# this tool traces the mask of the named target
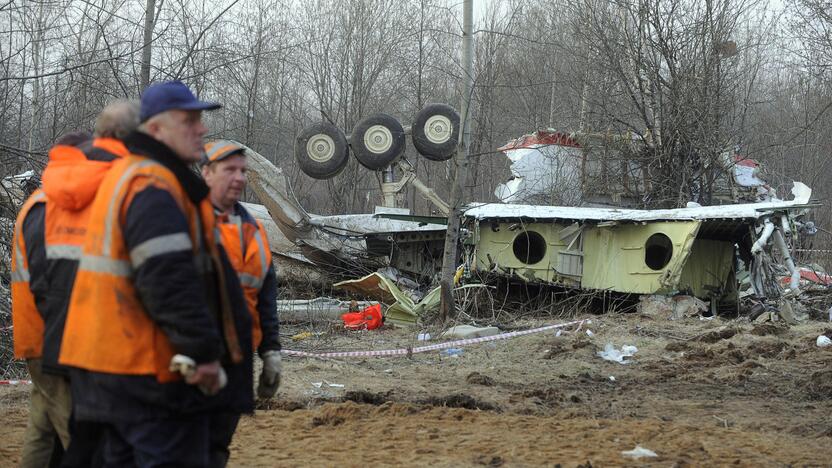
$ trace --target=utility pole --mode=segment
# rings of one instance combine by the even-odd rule
[[[448,219],[447,234],[445,240],[443,261],[440,279],[441,294],[440,313],[444,322],[454,310],[455,302],[453,291],[453,280],[457,267],[457,249],[459,241],[460,221],[460,213],[463,201],[468,169],[468,152],[470,144],[470,107],[473,88],[473,0],[464,0],[463,7],[463,32],[462,51],[464,71],[463,76],[463,92],[461,98],[461,117],[462,133],[452,165],[453,173],[453,181],[451,189],[450,208]]]

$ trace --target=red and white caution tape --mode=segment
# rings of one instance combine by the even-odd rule
[[[0,385],[28,385],[32,383],[32,381],[30,380],[0,380]]]
[[[405,348],[369,351],[356,351],[316,353],[294,350],[282,350],[281,353],[288,356],[324,358],[363,357],[408,356],[413,354],[458,347],[473,344],[506,339],[542,332],[555,329],[559,329],[577,325],[576,330],[580,330],[584,323],[588,322],[588,320],[581,320],[541,327],[527,330],[508,332],[496,335],[484,337],[467,339],[409,348]]]

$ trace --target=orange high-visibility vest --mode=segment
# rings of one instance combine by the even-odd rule
[[[253,349],[257,349],[262,340],[262,333],[258,308],[258,297],[272,261],[272,257],[264,227],[260,222],[249,215],[253,223],[249,220],[243,220],[239,215],[221,215],[217,218],[220,238],[234,269],[237,273],[244,293],[248,309],[252,318],[252,337]]]
[[[29,269],[27,251],[22,230],[24,220],[34,206],[45,201],[46,197],[41,190],[36,190],[23,204],[17,217],[14,229],[12,247],[11,277],[12,315],[13,327],[14,355],[15,359],[27,359],[38,358],[42,356],[44,328],[44,321],[37,308],[34,297],[29,285]]]
[[[68,311],[59,363],[95,372],[130,375],[155,375],[159,382],[177,381],[181,375],[170,372],[169,365],[174,351],[168,339],[159,326],[152,321],[144,308],[131,280],[133,265],[125,243],[120,220],[124,219],[133,196],[149,186],[169,192],[180,207],[189,225],[189,239],[175,233],[168,241],[154,243],[153,249],[182,249],[182,245],[189,244],[193,251],[198,271],[206,272],[216,268],[212,261],[219,259],[214,228],[215,222],[213,209],[207,198],[197,207],[192,204],[182,186],[170,170],[148,158],[132,155],[116,162],[102,183],[92,207],[87,233]],[[233,359],[235,346],[239,355],[238,343],[229,343]],[[226,327],[226,341],[233,340]]]
[[[45,240],[47,259],[54,260],[62,259],[79,260],[94,197],[104,177],[113,165],[114,161],[89,160],[82,150],[76,147],[59,145],[50,150],[50,160],[42,176],[44,190],[48,197],[45,219]],[[92,147],[105,150],[111,158],[120,158],[130,155],[121,141],[108,138],[98,138],[92,141]]]

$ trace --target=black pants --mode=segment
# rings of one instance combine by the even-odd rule
[[[223,412],[211,414],[210,419],[211,428],[210,433],[210,464],[211,468],[224,468],[226,465],[230,456],[229,447],[240,418],[240,413]]]
[[[62,462],[60,466],[63,468],[99,468],[103,466],[103,456],[105,425],[97,422],[79,421],[75,420],[74,415],[70,419],[70,444],[63,456]]]
[[[210,419],[208,414],[191,415],[141,421],[110,423],[104,424],[104,442],[103,459],[105,467],[122,467],[126,466],[147,467],[204,467],[209,465]]]

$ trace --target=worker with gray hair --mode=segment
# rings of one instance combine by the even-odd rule
[[[41,467],[58,461],[63,450],[74,451],[69,447],[89,445],[71,443],[76,431],[69,424],[72,403],[68,369],[58,363],[70,293],[78,266],[90,212],[89,208],[100,182],[114,161],[128,155],[127,147],[114,137],[125,135],[138,125],[136,105],[128,101],[118,101],[104,108],[96,124],[95,138],[84,132],[73,133],[59,139],[49,153],[49,161],[42,175],[42,188],[33,193],[21,208],[15,228],[13,262],[12,305],[16,358],[27,360],[32,382],[29,418],[23,449],[22,467]],[[66,466],[89,466],[89,457],[81,457]],[[63,462],[69,462],[71,457],[65,456]]]

